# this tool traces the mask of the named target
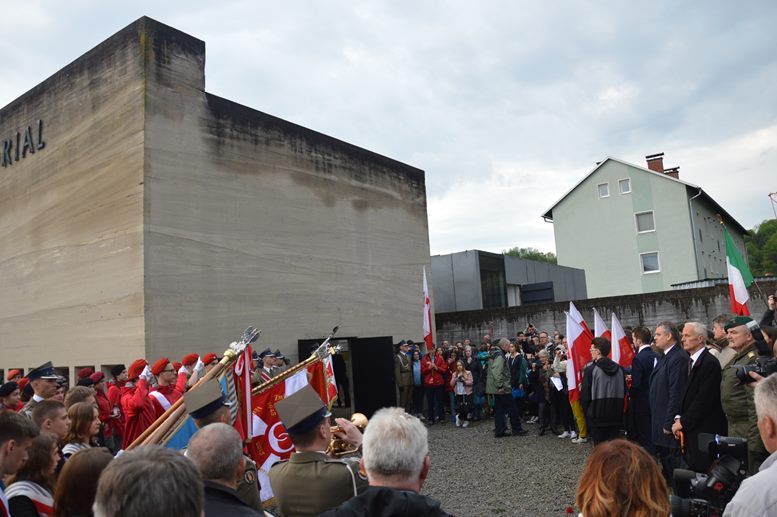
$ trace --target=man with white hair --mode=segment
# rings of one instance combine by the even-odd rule
[[[419,493],[429,473],[430,461],[428,450],[428,435],[426,427],[415,417],[406,413],[401,407],[379,409],[372,417],[365,431],[362,444],[363,454],[360,463],[362,469],[366,471],[369,484],[369,488],[334,509],[322,513],[320,517],[396,517],[412,515],[435,517],[449,516],[440,507],[440,503]]]
[[[727,435],[727,421],[721,405],[720,392],[721,373],[720,364],[705,346],[707,331],[705,325],[697,322],[686,322],[681,333],[681,341],[683,348],[689,355],[688,377],[682,392],[679,412],[675,417],[671,430],[679,440],[681,432],[684,437],[686,462],[696,472],[707,472],[711,463],[709,451],[699,449],[699,433]]]
[[[762,441],[770,455],[761,465],[758,473],[743,481],[738,491],[725,508],[724,517],[751,517],[769,515],[774,515],[777,510],[777,492],[773,489],[777,481],[777,375],[771,375],[756,385],[754,392],[755,405],[758,421],[758,428]]]

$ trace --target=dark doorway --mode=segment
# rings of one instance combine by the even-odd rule
[[[358,338],[351,342],[352,379],[353,383],[354,403],[355,411],[363,413],[369,418],[379,409],[397,405],[394,377],[393,336]]]

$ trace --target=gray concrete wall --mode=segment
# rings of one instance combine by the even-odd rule
[[[421,277],[424,264],[431,281],[424,175],[422,171],[203,91],[205,51],[199,41],[164,26],[153,29],[154,47],[166,51],[153,57],[147,90],[145,161],[146,199],[146,353],[151,357],[220,350],[250,323],[265,331],[259,345],[277,347],[296,358],[298,339],[318,338],[339,322],[342,336],[421,336]]]
[[[648,325],[652,330],[659,321],[666,320],[676,322],[695,320],[709,324],[713,318],[720,314],[727,314],[730,310],[728,285],[714,287],[582,300],[574,302],[589,325],[593,329],[593,307],[598,310],[609,327],[611,313],[615,312],[623,326]],[[437,330],[435,338],[439,341],[446,339],[450,341],[462,340],[468,337],[476,342],[489,331],[489,324],[493,324],[493,332],[496,337],[514,337],[519,330],[524,330],[528,322],[532,322],[538,329],[551,331],[556,329],[565,334],[566,317],[564,311],[568,310],[569,303],[561,303],[534,305],[495,310],[470,311],[454,313],[436,314]],[[758,321],[766,308],[765,299],[758,295],[757,289],[753,286],[750,290],[751,300],[748,306]],[[777,291],[777,281],[759,283],[764,295]]]
[[[505,268],[506,280],[507,284],[521,285],[552,281],[554,289],[554,296],[557,301],[576,299],[583,299],[587,297],[585,283],[585,272],[579,269],[513,257],[505,255]]]
[[[479,266],[479,257],[477,249],[445,255],[439,255],[431,257],[431,265],[434,279],[433,288],[435,300],[434,309],[438,312],[450,312],[462,310],[477,310],[483,307],[481,284]]]
[[[0,369],[35,367],[49,359],[57,366],[89,365],[125,361],[142,354],[144,344],[142,235],[144,76],[137,28],[131,25],[0,110],[0,140],[10,137],[18,130],[34,124],[37,119],[43,120],[43,148],[0,169]]]

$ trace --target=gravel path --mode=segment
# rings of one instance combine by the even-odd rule
[[[457,517],[505,516],[565,516],[566,507],[573,506],[578,479],[591,449],[593,444],[575,444],[567,439],[560,439],[548,431],[543,437],[538,435],[539,427],[535,424],[523,424],[530,434],[523,436],[510,436],[497,439],[493,437],[493,418],[472,423],[469,428],[458,428],[450,422],[429,427],[431,465],[430,474],[422,492],[440,501],[444,510]]]

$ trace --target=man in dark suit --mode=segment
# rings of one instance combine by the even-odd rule
[[[658,359],[656,353],[651,349],[652,333],[645,326],[639,326],[632,333],[637,353],[631,367],[632,382],[630,390],[630,404],[634,425],[635,437],[642,447],[652,455],[655,455],[655,448],[652,441],[650,397],[650,378]]]
[[[707,331],[703,324],[696,322],[686,322],[682,332],[682,347],[690,355],[689,366],[689,375],[682,393],[680,409],[672,427],[673,434],[679,438],[681,431],[684,435],[685,458],[690,468],[699,472],[707,472],[711,463],[708,452],[699,448],[698,439],[699,433],[727,435],[727,421],[721,405],[720,388],[721,376],[720,363],[705,347]]]
[[[673,469],[683,467],[683,461],[680,454],[679,443],[673,435],[671,430],[675,416],[679,414],[681,397],[686,382],[689,356],[679,344],[679,333],[674,324],[667,322],[660,322],[655,331],[655,344],[663,353],[652,373],[650,385],[651,426],[653,442],[666,480],[671,488],[673,484]]]

